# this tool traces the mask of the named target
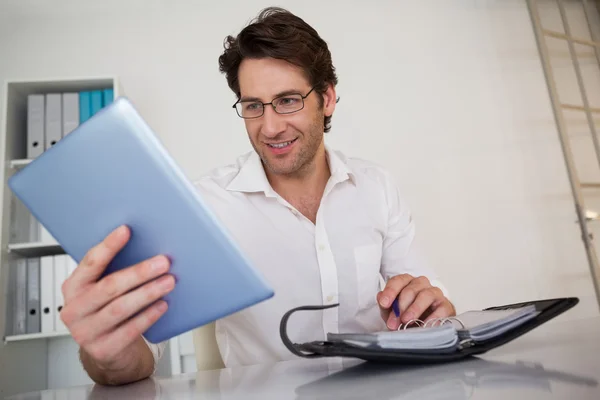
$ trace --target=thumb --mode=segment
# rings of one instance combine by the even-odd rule
[[[66,301],[71,297],[76,295],[77,291],[85,286],[96,282],[119,251],[123,248],[130,238],[130,232],[128,227],[123,225],[117,228],[107,235],[104,240],[89,250],[71,275],[63,285],[63,293]]]
[[[386,321],[387,321],[388,318],[391,310],[390,307],[383,307],[381,304],[382,291],[379,291],[376,297],[378,305],[380,310],[380,314],[383,320]]]

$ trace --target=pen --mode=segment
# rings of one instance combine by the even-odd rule
[[[399,304],[398,303],[398,298],[397,298],[393,301],[392,306],[392,308],[397,318],[398,317],[400,316]]]

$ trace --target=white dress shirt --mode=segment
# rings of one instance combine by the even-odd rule
[[[239,157],[235,164],[216,169],[195,183],[201,195],[240,246],[242,250],[274,289],[275,294],[273,298],[224,318],[216,322],[216,338],[225,367],[291,359],[295,357],[282,343],[279,333],[279,323],[284,313],[297,306],[339,303],[339,307],[318,311],[303,311],[295,314],[289,319],[288,332],[291,342],[305,342],[325,339],[328,332],[357,332],[386,330],[375,298],[384,281],[396,275],[406,273],[415,276],[426,276],[447,295],[446,290],[431,270],[424,265],[414,250],[415,224],[391,174],[374,163],[345,156],[325,146],[331,176],[326,186],[314,224],[274,191],[268,182],[259,156],[253,151]],[[157,362],[166,344],[149,344]]]

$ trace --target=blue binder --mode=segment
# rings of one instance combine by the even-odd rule
[[[88,91],[80,91],[79,94],[79,121],[80,125],[86,121],[91,117],[91,93]]]
[[[103,105],[103,95],[102,90],[95,90],[91,91],[91,114],[92,116],[102,109]]]
[[[113,102],[114,96],[114,90],[110,88],[103,90],[103,101],[102,106],[104,107],[108,105]]]

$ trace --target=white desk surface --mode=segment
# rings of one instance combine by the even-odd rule
[[[107,387],[96,385],[30,393],[9,397],[10,400],[40,399],[49,400],[110,399],[375,399],[507,399],[600,399],[600,317],[592,319],[575,321],[567,323],[552,321],[501,347],[467,361],[429,366],[414,367],[373,364],[351,359],[322,359],[314,360],[300,359],[272,364],[207,371],[170,377],[157,377],[121,387]]]

